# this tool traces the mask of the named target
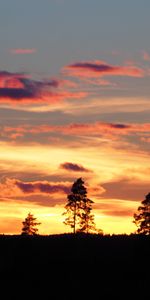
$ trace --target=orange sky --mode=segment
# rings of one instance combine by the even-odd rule
[[[82,176],[85,182],[88,192],[88,196],[94,201],[93,210],[97,227],[103,229],[105,233],[127,233],[134,232],[136,228],[133,222],[133,214],[136,210],[140,201],[147,192],[149,187],[149,155],[137,149],[122,149],[117,139],[117,149],[115,149],[116,142],[103,141],[99,149],[99,139],[95,137],[93,145],[87,145],[88,141],[83,145],[79,146],[65,145],[60,148],[56,145],[44,145],[30,144],[26,145],[7,142],[1,143],[1,151],[0,155],[1,169],[1,191],[0,195],[1,201],[0,209],[1,223],[1,233],[20,233],[23,219],[27,216],[28,212],[32,212],[38,219],[42,223],[38,231],[42,234],[60,233],[70,231],[69,227],[63,225],[63,219],[62,215],[67,198],[67,192],[65,189],[69,188],[78,177]],[[70,162],[69,167],[65,168],[66,162]],[[76,165],[77,170],[74,171]]]
[[[71,75],[79,78],[78,84],[71,79],[65,79],[70,75],[59,74],[58,78],[41,81],[31,79],[29,75],[17,73],[1,72],[1,86],[0,90],[1,112],[1,138],[0,145],[1,149],[0,156],[1,173],[0,214],[1,218],[0,231],[7,234],[20,233],[23,220],[29,212],[33,213],[41,223],[40,234],[62,233],[71,230],[63,224],[62,215],[70,188],[75,180],[81,176],[84,180],[88,191],[88,195],[94,202],[93,209],[97,227],[103,229],[104,233],[127,233],[134,232],[136,228],[133,222],[133,215],[136,211],[140,202],[149,191],[149,171],[150,167],[149,152],[149,141],[150,124],[146,114],[150,109],[147,97],[116,95],[122,88],[121,84],[116,88],[108,98],[99,96],[99,90],[93,94],[87,90],[87,84],[92,90],[92,84],[89,79],[97,78],[100,71],[99,77],[107,76],[107,71],[112,77],[118,75],[131,77],[135,80],[143,80],[145,70],[139,67],[137,77],[136,67],[129,68],[129,74],[126,67],[114,66],[94,61],[86,63],[76,64],[66,70],[79,68],[78,72]],[[86,94],[83,83],[86,78]],[[89,69],[88,76],[84,71]],[[98,88],[100,82],[95,82]],[[136,118],[137,114],[141,118]]]

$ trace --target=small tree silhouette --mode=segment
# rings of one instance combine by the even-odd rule
[[[146,195],[145,199],[141,202],[142,204],[142,206],[139,206],[138,209],[139,214],[134,214],[134,221],[132,221],[136,224],[137,228],[138,226],[137,233],[141,234],[150,235],[150,193]]]
[[[26,220],[21,223],[23,224],[22,231],[22,235],[34,235],[38,234],[38,229],[35,227],[37,226],[41,224],[42,223],[36,222],[37,217],[36,219],[33,215],[34,214],[29,213],[27,217],[24,219]]]

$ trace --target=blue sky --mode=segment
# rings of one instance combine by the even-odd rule
[[[61,67],[73,61],[78,60],[96,59],[100,57],[104,59],[108,58],[111,52],[120,51],[124,53],[128,53],[129,57],[137,57],[140,51],[150,48],[149,29],[149,18],[150,4],[148,0],[140,1],[134,0],[130,1],[118,0],[109,1],[93,0],[63,0],[46,0],[42,1],[34,0],[21,1],[17,0],[1,0],[0,19],[0,33],[1,47],[0,52],[1,68],[8,69],[13,71],[18,70],[46,73],[52,75],[58,72]],[[8,52],[10,48],[37,48],[37,53],[32,57],[27,56],[23,58],[17,57],[11,57]]]

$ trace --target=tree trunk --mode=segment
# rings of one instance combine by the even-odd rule
[[[76,231],[76,203],[75,201],[74,214],[74,223],[73,232],[75,235]]]

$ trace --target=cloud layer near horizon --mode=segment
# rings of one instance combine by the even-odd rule
[[[102,214],[109,216],[116,217],[124,217],[133,216],[133,214],[137,205],[137,201],[141,200],[145,191],[146,191],[149,186],[149,183],[145,184],[138,181],[134,181],[129,178],[120,179],[115,182],[110,182],[106,183],[101,186],[88,186],[88,196],[94,198],[94,209]],[[1,191],[0,196],[0,201],[1,203],[5,202],[6,204],[13,200],[17,203],[27,203],[39,205],[42,207],[55,207],[64,206],[67,200],[67,195],[70,193],[73,182],[50,182],[46,181],[24,182],[20,180],[11,178],[7,178],[2,182],[0,184]],[[122,195],[125,195],[124,200],[122,200]]]
[[[44,181],[24,182],[23,181],[13,178],[6,178],[0,183],[0,187],[4,191],[0,193],[0,197],[1,201],[13,199],[15,199],[19,201],[24,201],[22,202],[28,201],[31,203],[38,203],[41,205],[48,205],[47,200],[48,199],[49,199],[49,205],[56,205],[60,204],[60,202],[59,197],[63,198],[63,195],[69,194],[71,186],[69,182],[57,182],[59,183],[53,182]],[[54,196],[53,196],[51,201],[50,197],[52,195],[56,195],[54,201]],[[46,195],[49,195],[47,199]],[[46,203],[44,202],[45,200],[46,198]]]

